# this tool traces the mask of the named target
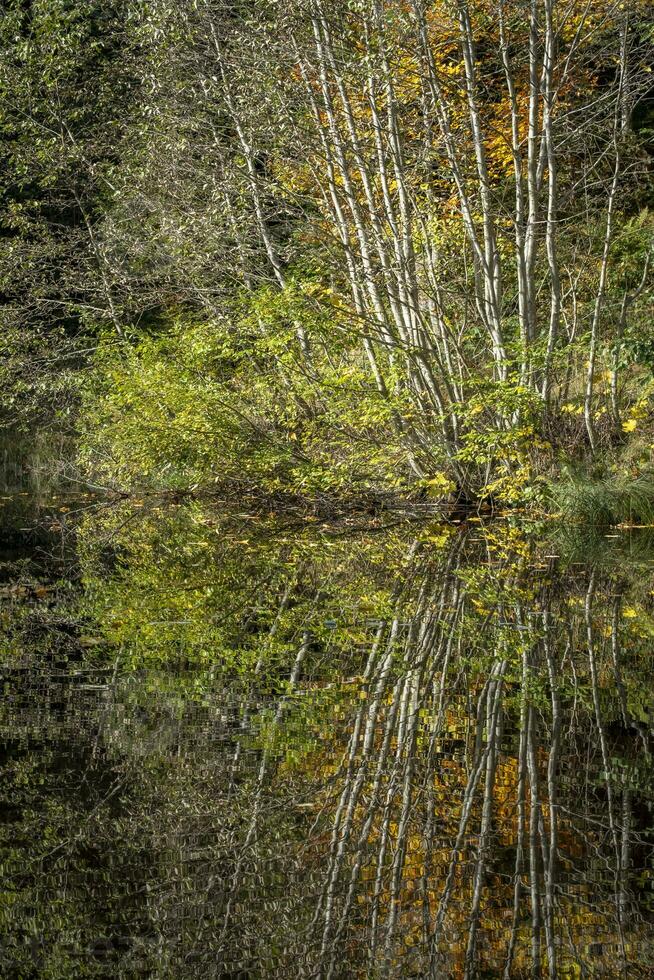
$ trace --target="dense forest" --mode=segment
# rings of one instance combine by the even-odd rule
[[[319,980],[654,978],[654,330],[654,5],[651,0],[4,0],[0,28],[0,976],[20,980],[309,978]]]
[[[383,491],[509,503],[542,498],[544,482],[566,470],[573,492],[589,476],[596,494],[637,483],[641,500],[653,498],[651,408],[654,395],[654,347],[650,328],[652,285],[653,24],[648,0],[624,3],[589,0],[350,0],[148,3],[125,0],[12,0],[3,16],[0,91],[2,158],[0,282],[3,320],[2,409],[4,429],[30,432],[35,426],[69,434],[86,477],[103,486],[243,490],[311,495]]]

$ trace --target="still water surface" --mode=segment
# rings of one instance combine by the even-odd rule
[[[0,588],[3,694],[0,710],[0,975],[9,978],[135,977],[212,978],[303,977],[654,977],[654,816],[652,654],[654,647],[654,546],[644,531],[619,535],[567,534],[507,521],[444,524],[437,521],[254,515],[203,503],[144,500],[108,504],[90,496],[53,498],[36,511],[25,498],[6,500]]]

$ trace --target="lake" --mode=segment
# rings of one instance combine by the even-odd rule
[[[34,500],[25,492],[4,498],[0,606],[2,620],[0,973],[7,978],[131,977],[220,978],[295,977],[654,977],[654,701],[651,690],[654,637],[654,542],[649,531],[603,533],[511,518],[444,520],[395,514],[262,513],[208,499],[146,497],[119,501],[77,492]]]

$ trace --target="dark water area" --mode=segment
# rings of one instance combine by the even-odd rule
[[[2,700],[0,710],[0,976],[10,978],[185,977],[654,977],[654,706],[652,692],[654,633],[654,546],[644,531],[613,535],[553,532],[515,519],[458,523],[339,520],[248,513],[202,501],[110,500],[75,493],[36,499],[8,494],[3,501],[0,582]]]

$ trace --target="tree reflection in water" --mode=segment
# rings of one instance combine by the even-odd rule
[[[647,550],[629,562],[548,557],[548,544],[510,524],[395,528],[387,532],[293,526],[216,514],[194,504],[182,507],[96,514],[78,526],[76,569],[84,588],[47,585],[24,566],[4,588],[6,697],[0,719],[5,750],[2,921],[5,975],[81,976],[550,977],[653,975],[651,718],[652,582]]]

